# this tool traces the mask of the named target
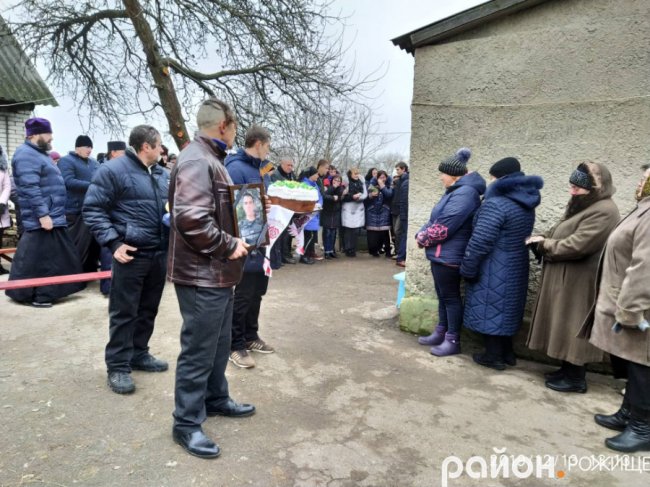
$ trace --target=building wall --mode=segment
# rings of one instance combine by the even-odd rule
[[[460,147],[470,147],[474,153],[468,166],[487,177],[489,166],[502,157],[517,156],[525,172],[542,176],[545,181],[542,204],[537,213],[536,230],[549,229],[561,216],[568,198],[568,178],[578,161],[587,159],[604,163],[611,169],[618,192],[614,197],[623,214],[634,206],[634,191],[642,163],[650,162],[650,48],[650,2],[643,0],[554,0],[490,23],[441,44],[417,49],[415,56],[415,80],[412,115],[411,169],[407,293],[414,295],[433,295],[432,280],[424,252],[416,247],[412,236],[427,219],[432,206],[442,194],[437,168],[439,162]],[[535,266],[532,274],[530,300],[534,298],[538,273]]]
[[[9,162],[16,148],[24,142],[25,138],[24,122],[32,116],[32,111],[28,110],[8,111],[4,109],[0,108],[0,144],[7,151]]]

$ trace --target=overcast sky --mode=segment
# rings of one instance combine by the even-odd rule
[[[409,152],[410,136],[410,108],[412,93],[414,57],[392,44],[391,39],[477,5],[486,0],[353,0],[335,0],[332,5],[333,13],[340,12],[345,19],[346,27],[344,39],[346,46],[350,46],[345,59],[348,64],[354,63],[357,73],[362,76],[377,70],[385,75],[378,82],[372,94],[376,120],[381,122],[381,131],[387,133],[394,140],[386,147],[386,151],[399,152],[406,158]],[[36,108],[36,115],[50,119],[54,128],[54,149],[62,153],[73,150],[76,137],[83,132],[83,123],[78,120],[73,100],[67,99],[64,93],[54,93],[60,106],[55,108],[41,106]],[[94,154],[104,151],[109,137],[101,133],[94,132],[89,134],[94,142]],[[165,141],[170,147],[172,152],[177,152],[170,138],[166,137]],[[145,123],[144,119],[134,123]]]

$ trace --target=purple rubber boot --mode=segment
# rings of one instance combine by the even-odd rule
[[[430,349],[430,354],[437,356],[446,356],[458,354],[461,352],[460,343],[460,337],[458,333],[446,333],[444,341],[440,345],[434,346]]]
[[[447,332],[447,327],[443,325],[437,325],[434,331],[431,335],[418,338],[418,343],[422,345],[431,346],[440,345],[444,341],[446,330]]]

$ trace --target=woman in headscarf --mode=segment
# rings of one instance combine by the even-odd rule
[[[536,246],[543,259],[543,268],[537,301],[534,310],[527,344],[529,348],[545,352],[548,356],[563,361],[560,369],[546,374],[546,387],[561,392],[574,392],[583,393],[587,391],[585,363],[602,361],[602,352],[577,335],[594,302],[597,271],[600,254],[611,232],[620,218],[618,208],[611,198],[615,191],[610,172],[604,165],[591,162],[580,163],[570,177],[569,187],[570,198],[563,217],[555,226],[542,235],[530,237],[528,243]]]
[[[473,359],[477,364],[499,370],[505,369],[507,365],[516,365],[516,359],[513,351],[512,338],[520,328],[523,318],[528,287],[529,267],[529,256],[525,241],[532,231],[535,220],[535,209],[541,202],[540,190],[543,186],[543,180],[538,176],[527,176],[522,172],[519,161],[512,156],[497,161],[490,169],[492,180],[487,189],[484,200],[474,219],[472,235],[467,246],[460,272],[467,282],[466,288],[464,322],[465,327],[482,335],[485,343],[485,352],[473,354]]]
[[[600,284],[594,312],[585,323],[585,337],[591,328],[590,343],[610,354],[615,372],[624,372],[628,380],[622,406],[614,415],[595,415],[595,421],[602,426],[620,431],[618,435],[605,441],[606,446],[613,450],[625,452],[650,451],[650,331],[647,327],[650,316],[650,287],[647,282],[650,275],[650,169],[645,165],[645,171],[636,191],[637,207],[625,217],[610,235],[601,263]]]
[[[430,346],[430,353],[437,356],[448,356],[460,353],[460,330],[463,319],[463,308],[460,290],[461,277],[459,269],[471,232],[473,217],[481,202],[480,197],[485,191],[485,180],[476,172],[468,172],[467,163],[471,155],[470,149],[462,148],[454,155],[442,161],[439,166],[439,178],[445,189],[445,193],[432,210],[429,221],[420,230],[416,236],[418,247],[426,249],[426,256],[430,263],[436,294],[438,298],[438,323],[432,335],[418,338],[419,344]]]

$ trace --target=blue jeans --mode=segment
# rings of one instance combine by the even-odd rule
[[[335,245],[337,233],[337,228],[327,228],[323,227],[323,233],[324,249],[325,253],[330,253],[330,254],[335,252]]]
[[[438,297],[438,301],[439,325],[447,327],[449,333],[459,333],[462,324],[463,316],[463,308],[460,291],[460,285],[461,277],[458,267],[450,267],[442,264],[431,262],[431,271],[433,276],[436,293]]]

